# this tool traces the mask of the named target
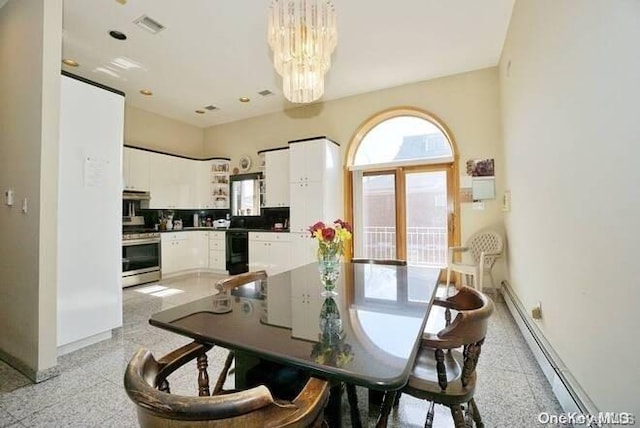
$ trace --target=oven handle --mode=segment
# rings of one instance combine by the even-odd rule
[[[128,246],[141,245],[158,243],[159,244],[161,242],[160,238],[146,238],[148,239],[144,239],[124,240],[122,242],[122,246]]]

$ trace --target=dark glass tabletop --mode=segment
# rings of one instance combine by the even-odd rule
[[[310,264],[270,277],[264,281],[245,285],[232,291],[230,313],[215,313],[214,296],[208,297],[154,314],[149,321],[152,325],[205,342],[248,353],[260,358],[288,364],[308,370],[317,375],[382,390],[397,389],[406,384],[434,295],[440,270],[413,266],[393,266],[374,264],[342,263],[335,297],[323,297],[317,264]]]

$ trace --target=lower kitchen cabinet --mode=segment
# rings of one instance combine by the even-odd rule
[[[317,260],[318,240],[311,237],[309,232],[302,232],[300,233],[290,233],[291,247],[289,269],[293,269],[313,262]]]
[[[275,275],[290,268],[289,260],[291,251],[289,234],[282,232],[249,232],[249,271],[265,270],[269,276]]]
[[[226,232],[211,231],[209,234],[209,257],[208,261],[209,265],[209,269],[226,272]]]
[[[209,265],[209,232],[203,231],[179,231],[181,232],[161,233],[161,271],[163,276],[171,275],[179,272],[203,269],[206,269]]]

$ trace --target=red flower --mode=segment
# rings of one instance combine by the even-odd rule
[[[352,226],[347,222],[340,219],[338,219],[334,221],[334,224],[338,224],[344,229],[345,229],[351,233],[353,233]]]
[[[323,228],[322,231],[322,236],[323,240],[327,241],[331,241],[334,239],[335,235],[335,230],[332,228]]]
[[[320,221],[308,228],[308,230],[311,234],[312,238],[314,233],[314,232],[318,230],[322,230],[325,228],[325,224],[322,222]]]

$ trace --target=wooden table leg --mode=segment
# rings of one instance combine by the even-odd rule
[[[330,428],[339,428],[342,426],[341,421],[341,413],[342,408],[341,404],[342,400],[342,393],[344,384],[341,382],[333,383],[330,389],[330,393],[329,400],[324,412],[325,416],[325,420]]]
[[[390,412],[392,408],[396,397],[397,391],[387,391],[384,396],[384,399],[376,425],[376,428],[383,428],[387,426],[388,418]]]

